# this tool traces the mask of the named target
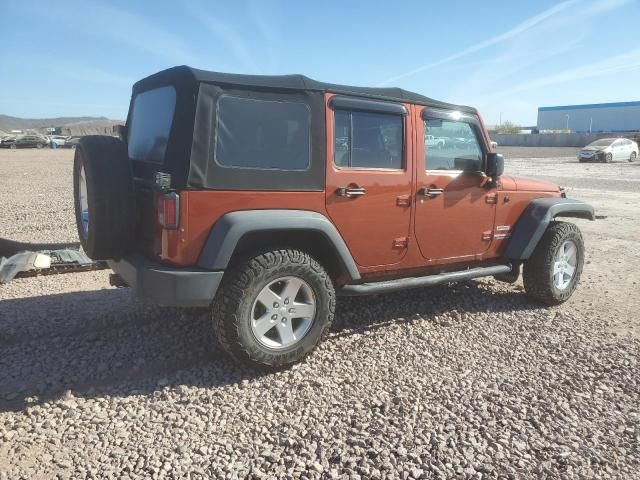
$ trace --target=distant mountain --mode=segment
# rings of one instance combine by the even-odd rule
[[[64,117],[41,119],[28,119],[8,116],[0,114],[0,131],[9,132],[12,130],[35,130],[43,133],[45,128],[56,128],[60,129],[60,134],[69,135],[111,134],[113,125],[126,123],[121,120],[112,120],[105,117]]]

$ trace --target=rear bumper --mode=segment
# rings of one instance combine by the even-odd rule
[[[197,268],[174,268],[150,261],[140,255],[132,255],[119,260],[109,260],[108,264],[111,269],[122,277],[125,282],[136,291],[136,295],[146,301],[167,306],[196,307],[205,307],[211,304],[223,277],[224,271],[209,271]]]

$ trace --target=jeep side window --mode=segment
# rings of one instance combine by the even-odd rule
[[[469,123],[461,121],[454,121],[439,119],[424,119],[425,170],[447,170],[476,172],[482,170],[483,164],[483,153],[475,131]]]
[[[334,163],[338,168],[387,169],[403,169],[403,117],[398,115],[368,112],[340,110],[335,110],[334,115]]]
[[[310,139],[311,115],[308,106],[303,103],[284,101],[273,101],[222,95],[217,101],[217,123],[215,143],[215,161],[219,166],[252,169],[270,169],[304,171],[310,168]]]

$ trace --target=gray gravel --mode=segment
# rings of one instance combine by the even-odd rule
[[[607,220],[593,223],[579,221],[587,242],[589,259],[582,284],[572,299],[561,307],[550,309],[528,302],[519,283],[512,286],[486,280],[373,297],[340,299],[335,316],[340,325],[307,361],[288,370],[267,374],[238,366],[216,349],[205,314],[143,305],[132,298],[130,290],[109,288],[106,271],[17,280],[0,289],[0,480],[19,478],[194,478],[627,478],[640,478],[640,350],[638,289],[640,284],[637,215],[640,189],[605,192],[587,188],[565,160],[551,159],[538,165],[538,173],[565,176],[577,197],[593,201]],[[26,223],[18,224],[20,207],[1,214],[0,224],[29,241],[32,234],[54,241],[71,240],[69,195],[60,179],[47,180],[53,168],[70,178],[69,151],[50,163],[42,152],[0,152],[0,179],[21,160],[28,175],[45,172],[38,182],[20,184],[15,198],[24,205]],[[31,195],[60,192],[60,200],[36,203],[44,212],[31,212],[27,200]],[[529,173],[527,161],[508,161],[507,173]],[[640,180],[640,168],[612,165],[627,178]],[[4,206],[12,199],[5,189],[0,195]],[[578,175],[592,176],[583,168]]]

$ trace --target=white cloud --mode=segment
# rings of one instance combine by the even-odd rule
[[[150,22],[146,17],[132,13],[106,3],[98,3],[90,0],[80,1],[72,1],[65,3],[65,14],[57,17],[55,22],[67,24],[75,36],[77,31],[106,38],[115,43],[122,44],[171,63],[197,65],[201,64],[202,60],[182,38]],[[38,14],[49,15],[47,10],[36,5],[31,8],[33,13]]]
[[[505,42],[533,28],[557,14],[580,2],[582,0],[567,0],[527,19],[508,31],[488,39],[477,44],[435,62],[423,65],[401,74],[390,78],[380,83],[380,85],[386,85],[416,74],[451,62],[465,56]]]
[[[605,76],[615,74],[633,72],[640,69],[640,48],[628,51],[624,53],[607,59],[557,73],[539,78],[499,92],[502,95],[506,95],[574,81],[579,81],[585,79]]]
[[[233,54],[237,61],[241,63],[243,68],[254,73],[261,71],[255,61],[241,34],[227,21],[219,16],[206,10],[200,5],[196,6],[196,2],[184,2],[184,7],[188,9],[194,18],[198,19],[213,35],[223,42],[223,46]]]
[[[629,4],[632,0],[601,0],[595,2],[591,4],[587,7],[586,12],[591,15],[597,15],[605,13],[609,11],[614,10]]]

